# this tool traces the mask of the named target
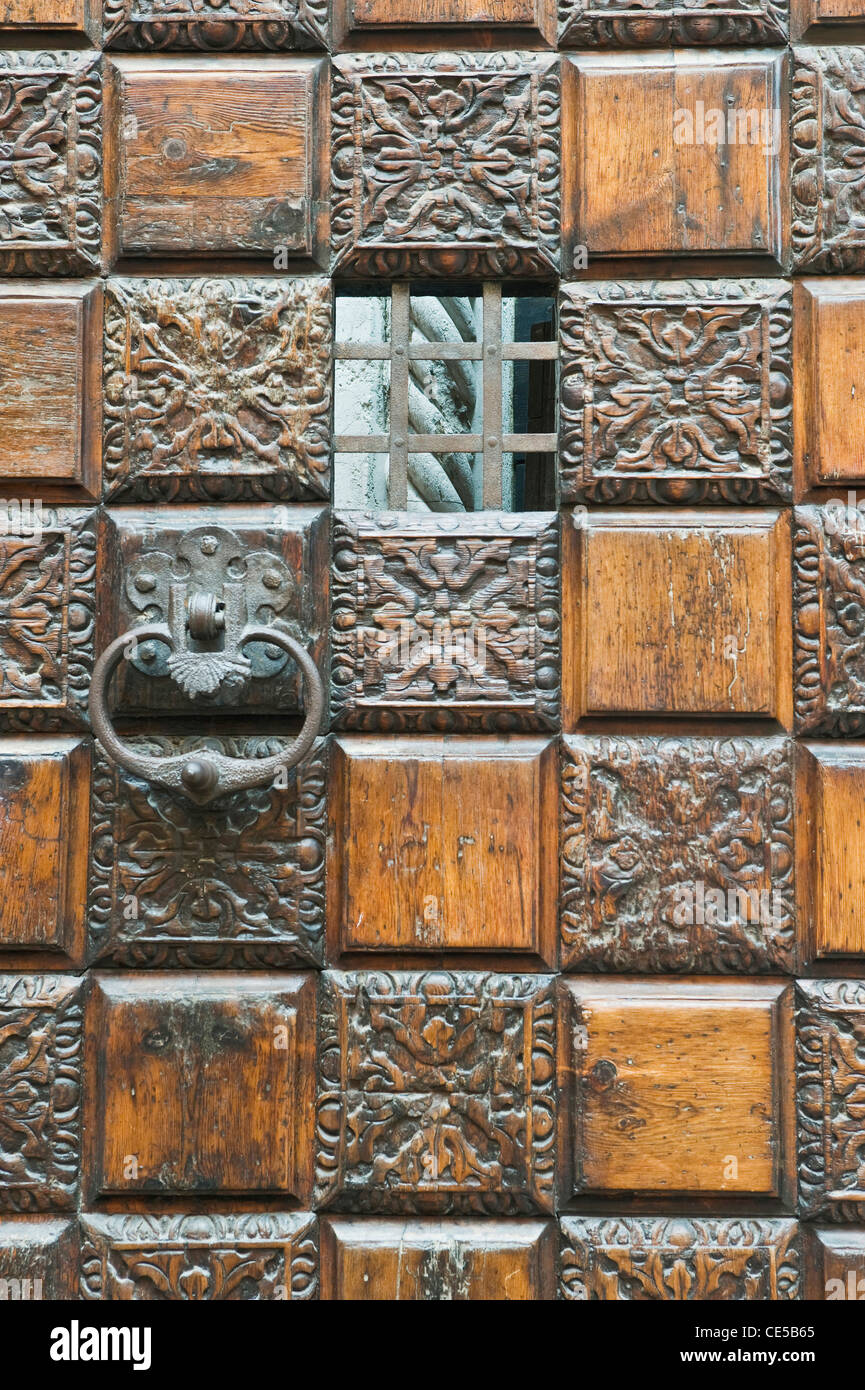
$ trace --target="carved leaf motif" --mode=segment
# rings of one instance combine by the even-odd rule
[[[200,694],[211,694],[231,677],[233,685],[242,684],[250,677],[252,668],[249,660],[243,656],[227,657],[218,653],[185,652],[171,653],[166,663],[172,677],[187,695],[193,697]]]
[[[865,1191],[865,1131],[861,1122],[865,1107],[865,983],[855,980],[800,981],[797,987],[799,1007],[797,1021],[797,1076],[799,1183],[803,1215],[843,1221],[860,1221]]]
[[[865,522],[859,512],[836,502],[819,507],[797,507],[794,558],[795,711],[797,732],[818,731],[837,736],[860,733],[865,727]]]
[[[792,242],[795,267],[834,272],[861,271],[865,266],[865,55],[860,47],[795,48],[792,124],[792,169],[793,201]]]
[[[326,46],[328,13],[327,0],[103,0],[105,47],[204,49],[221,51],[251,49],[275,50]]]
[[[784,0],[734,0],[720,11],[711,0],[674,0],[670,3],[646,0],[636,5],[619,0],[558,0],[560,45],[570,47],[636,48],[675,45],[772,43],[786,40],[789,32],[789,4]]]

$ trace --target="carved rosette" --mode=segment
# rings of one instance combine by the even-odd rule
[[[797,1223],[787,1220],[638,1217],[570,1217],[562,1219],[561,1294],[565,1300],[586,1301],[713,1301],[718,1300],[783,1301],[801,1298],[799,1236]]]
[[[651,4],[629,6],[615,0],[558,0],[559,42],[562,47],[641,48],[699,45],[785,43],[789,35],[789,4],[782,0],[734,1],[719,11],[710,0],[699,0],[694,4]]]
[[[260,1212],[236,1214],[215,1213],[187,1215],[132,1214],[88,1215],[82,1218],[80,1295],[84,1300],[261,1301],[308,1300],[317,1297],[318,1281],[317,1222],[311,1215]]]
[[[341,1211],[510,1214],[552,1210],[555,1161],[555,1020],[551,978],[541,976],[468,974],[439,971],[422,974],[329,972],[325,975],[320,1028],[320,1077],[317,1172],[320,1206]]]
[[[821,506],[804,506],[795,509],[794,558],[794,697],[797,732],[849,736],[865,732],[865,516],[841,502],[831,502]]]
[[[797,983],[797,1099],[800,1215],[847,1222],[861,1222],[865,1211],[865,1129],[861,1120],[865,1101],[865,981],[825,979]]]
[[[467,731],[502,732],[556,727],[560,681],[558,533],[556,519],[548,515],[399,516],[383,512],[335,517],[332,592],[331,695],[333,727],[389,731]]]
[[[764,280],[575,283],[563,287],[560,305],[561,373],[560,481],[564,502],[755,503],[791,497],[792,421],[791,295],[782,282]]]
[[[332,96],[332,241],[336,271],[359,276],[441,275],[508,276],[554,275],[559,263],[559,180],[560,159],[558,67],[554,59],[522,53],[408,55],[385,53],[341,56],[334,62]]]
[[[207,51],[308,49],[327,47],[328,17],[328,0],[212,0],[127,0],[103,0],[104,41],[106,49],[198,49]]]
[[[791,171],[793,196],[791,228],[794,268],[836,273],[865,270],[865,167],[860,156],[865,138],[865,52],[861,47],[848,46],[833,48],[794,48]]]
[[[100,54],[89,52],[20,52],[0,52],[0,136],[4,153],[0,159],[0,274],[77,275],[98,272],[100,266],[102,193],[101,144],[102,83]]]

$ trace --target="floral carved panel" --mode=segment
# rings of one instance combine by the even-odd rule
[[[389,54],[340,57],[334,65],[332,179],[333,183],[332,228],[337,270],[361,275],[438,274],[553,274],[558,264],[559,214],[559,90],[556,64],[548,58],[512,53],[461,55],[435,53],[420,55]]]
[[[219,51],[251,49],[275,50],[326,47],[328,5],[325,0],[103,0],[103,17],[106,48],[131,49],[197,49]]]
[[[792,129],[792,243],[795,268],[832,272],[865,270],[865,89],[865,52],[858,46],[794,49]]]
[[[564,501],[759,502],[791,495],[792,406],[791,295],[779,281],[606,282],[573,284],[564,288],[559,312],[562,351],[560,476]]]
[[[748,44],[785,42],[789,31],[789,5],[786,0],[734,0],[720,8],[710,0],[699,0],[695,3],[679,0],[646,0],[638,6],[627,0],[558,0],[560,44],[566,47],[632,48],[710,44]]]
[[[417,729],[491,731],[555,727],[559,696],[558,536],[555,518],[547,515],[464,517],[393,516],[379,513],[338,516],[335,521],[332,590],[332,711],[335,727],[389,730]]]
[[[797,1091],[800,1212],[802,1216],[861,1223],[865,1209],[865,1129],[861,1120],[865,1103],[865,981],[826,979],[817,981],[801,981],[797,986]]]
[[[794,540],[794,695],[797,732],[819,732],[835,736],[856,735],[865,731],[865,519],[859,511],[838,501],[821,506],[797,507]]]
[[[339,1210],[377,1212],[391,1211],[516,1213],[552,1210],[555,1135],[554,1018],[550,977],[430,972],[426,974],[334,973],[325,976],[320,1055],[318,1180],[322,1205]]]
[[[329,283],[318,276],[298,279],[136,279],[109,282],[106,306],[104,374],[105,402],[104,454],[107,498],[129,497],[144,501],[199,500],[223,501],[325,498],[329,495],[331,309]]]

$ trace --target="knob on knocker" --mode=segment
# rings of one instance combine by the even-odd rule
[[[121,740],[114,728],[107,710],[106,693],[111,677],[123,658],[133,654],[138,643],[157,640],[176,650],[175,638],[167,623],[146,625],[125,633],[110,644],[96,662],[90,688],[90,709],[94,735],[109,758],[137,777],[173,791],[181,791],[200,805],[232,791],[266,785],[281,771],[298,763],[309,751],[320,729],[324,703],[324,690],[316,667],[307,651],[287,633],[270,626],[247,626],[237,639],[237,648],[253,642],[272,644],[284,650],[301,669],[306,716],[298,736],[280,753],[259,759],[237,759],[211,749],[162,757],[140,753]],[[204,605],[189,614],[189,630],[217,629],[221,613]]]

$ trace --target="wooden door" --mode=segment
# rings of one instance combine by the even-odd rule
[[[97,1300],[362,1299],[786,1300],[842,1297],[865,1263],[865,528],[856,491],[865,481],[865,234],[859,132],[865,128],[865,15],[859,2],[798,4],[792,28],[785,0],[621,6],[612,0],[174,0],[9,0],[0,7],[0,1032],[0,1296]]]

